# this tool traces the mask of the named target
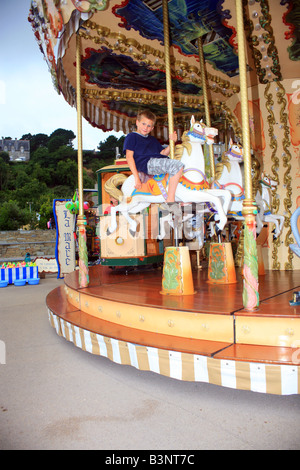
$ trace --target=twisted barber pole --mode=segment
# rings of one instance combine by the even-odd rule
[[[79,241],[78,239],[79,245],[79,282],[81,287],[87,287],[89,283],[88,257],[87,251],[86,238],[86,232],[85,227],[81,225],[80,227],[79,225]]]
[[[255,236],[256,238],[256,230],[255,223],[250,230],[250,225],[245,224],[244,231],[244,236],[245,238],[244,243],[247,248],[244,254],[244,260],[243,273],[244,277],[243,300],[243,305],[248,309],[255,309],[259,304],[258,283],[256,275],[255,275],[258,271],[258,267],[257,250]]]

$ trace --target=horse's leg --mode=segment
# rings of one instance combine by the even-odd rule
[[[223,205],[220,199],[222,197],[221,196],[228,201],[228,197],[230,197],[230,202],[231,200],[231,195],[230,191],[226,190],[204,190],[205,191],[201,191],[201,193],[205,193],[208,197],[206,198],[206,202],[210,202],[215,206],[218,213],[219,219],[220,219],[218,223],[216,224],[219,230],[222,231],[227,222],[227,216],[224,210]],[[216,195],[216,191],[220,195],[218,196]]]
[[[268,223],[273,223],[275,226],[275,232],[274,234],[276,238],[278,237],[280,233],[279,230],[279,225],[277,220],[273,215],[269,214],[264,216],[264,221]]]
[[[120,203],[120,204],[111,208],[111,222],[110,227],[107,228],[107,235],[109,235],[113,233],[117,228],[117,221],[116,217],[117,213],[118,212],[125,217],[130,226],[130,230],[135,231],[136,229],[137,223],[133,219],[129,217],[128,210],[128,206],[131,205],[125,202],[124,203]]]
[[[210,203],[214,205],[215,206],[219,216],[218,229],[222,231],[227,222],[227,217],[223,209],[223,206],[219,198],[213,194],[214,190],[203,190],[196,192],[192,192],[189,196],[193,198],[193,202],[206,203]]]
[[[282,231],[284,222],[284,217],[276,214],[277,215],[272,214],[272,215],[274,219],[275,227],[275,236],[276,238],[279,237]]]
[[[161,217],[159,223],[159,234],[157,238],[161,240],[165,238],[166,234],[165,225],[165,223],[167,223],[173,228],[174,228],[173,224],[173,220],[172,215],[173,214],[169,213],[168,214]]]
[[[277,216],[279,219],[279,233],[280,235],[283,229],[285,219],[284,216],[279,215]]]
[[[263,227],[263,222],[261,218],[260,212],[258,212],[256,216],[256,232],[259,234],[261,231]]]
[[[119,210],[121,214],[125,217],[129,225],[129,231],[132,236],[135,236],[137,231],[137,221],[131,218],[129,214],[135,214],[140,213],[143,209],[147,208],[150,204],[148,201],[144,201],[138,198],[134,198],[131,202],[127,204],[125,203],[120,205],[121,207]]]
[[[107,228],[107,235],[109,235],[114,232],[117,228],[117,225],[116,214],[119,210],[120,205],[116,205],[118,206],[113,206],[111,209],[110,215],[111,217],[111,222],[110,227]]]
[[[209,190],[210,194],[211,194],[217,197],[223,201],[223,205],[222,203],[224,213],[227,215],[231,202],[232,198],[232,194],[229,190],[219,189],[211,189]]]

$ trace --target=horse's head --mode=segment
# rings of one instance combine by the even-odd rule
[[[243,160],[243,147],[238,143],[234,143],[230,138],[228,150],[224,155],[229,158],[229,161],[235,161],[242,162]]]
[[[261,178],[260,183],[265,186],[269,188],[269,189],[273,189],[277,187],[278,183],[274,180],[268,175],[263,171],[261,175]]]
[[[190,142],[197,142],[203,144],[205,143],[212,144],[213,142],[214,137],[218,134],[218,130],[214,128],[209,128],[204,125],[202,121],[195,121],[194,115],[193,117],[192,115],[191,121],[191,125],[190,129],[187,133],[188,138],[189,137]]]

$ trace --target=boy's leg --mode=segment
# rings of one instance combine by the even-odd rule
[[[183,173],[183,168],[180,168],[178,172],[174,175],[170,177],[168,188],[168,194],[166,202],[175,202],[175,195],[177,186],[180,179]]]
[[[168,188],[168,193],[166,202],[175,202],[175,195],[177,186],[180,179],[183,173],[184,166],[181,162],[177,160],[173,160],[167,157],[165,158],[153,158],[149,160],[148,165],[148,173],[153,175],[164,174],[168,173],[170,176]]]

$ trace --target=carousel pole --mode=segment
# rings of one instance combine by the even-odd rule
[[[167,103],[168,116],[168,120],[169,134],[173,134],[174,130],[173,106],[172,91],[171,67],[170,60],[170,42],[169,31],[168,8],[168,0],[163,0],[163,14],[164,36],[164,52],[165,56],[166,76]],[[170,140],[170,158],[174,159],[175,148],[175,144],[173,140]]]
[[[211,127],[211,122],[209,108],[207,80],[204,57],[202,40],[200,36],[198,39],[198,50],[200,65],[201,78],[202,82],[203,96],[205,109],[206,123],[207,127]],[[214,159],[213,146],[211,143],[209,146],[210,163],[211,173],[211,179],[214,180],[215,178],[215,168]]]
[[[162,283],[162,289],[161,294],[166,295],[194,295],[194,289],[191,265],[189,252],[189,248],[187,247],[170,246],[165,248],[164,259]],[[172,83],[171,76],[170,53],[170,44],[168,12],[168,0],[163,0],[164,47],[166,72],[167,103],[168,113],[169,134],[173,134],[174,130],[173,117]],[[174,158],[175,148],[174,141],[170,139],[170,158]]]
[[[89,283],[88,256],[87,252],[86,235],[86,219],[83,208],[83,167],[82,144],[82,112],[81,89],[81,39],[78,33],[76,36],[76,84],[77,106],[77,119],[78,141],[78,187],[79,209],[79,213],[77,221],[79,236],[78,240],[79,244],[79,283],[81,288],[87,287]]]
[[[241,102],[242,124],[243,147],[244,153],[245,191],[245,198],[242,212],[245,219],[244,228],[244,259],[243,274],[244,278],[243,291],[243,303],[245,308],[249,310],[253,310],[259,306],[258,277],[258,261],[256,241],[256,219],[257,209],[253,197],[252,190],[251,167],[250,135],[249,120],[247,85],[246,62],[244,34],[243,7],[243,0],[235,0],[236,4],[237,28],[238,53],[239,61]]]

